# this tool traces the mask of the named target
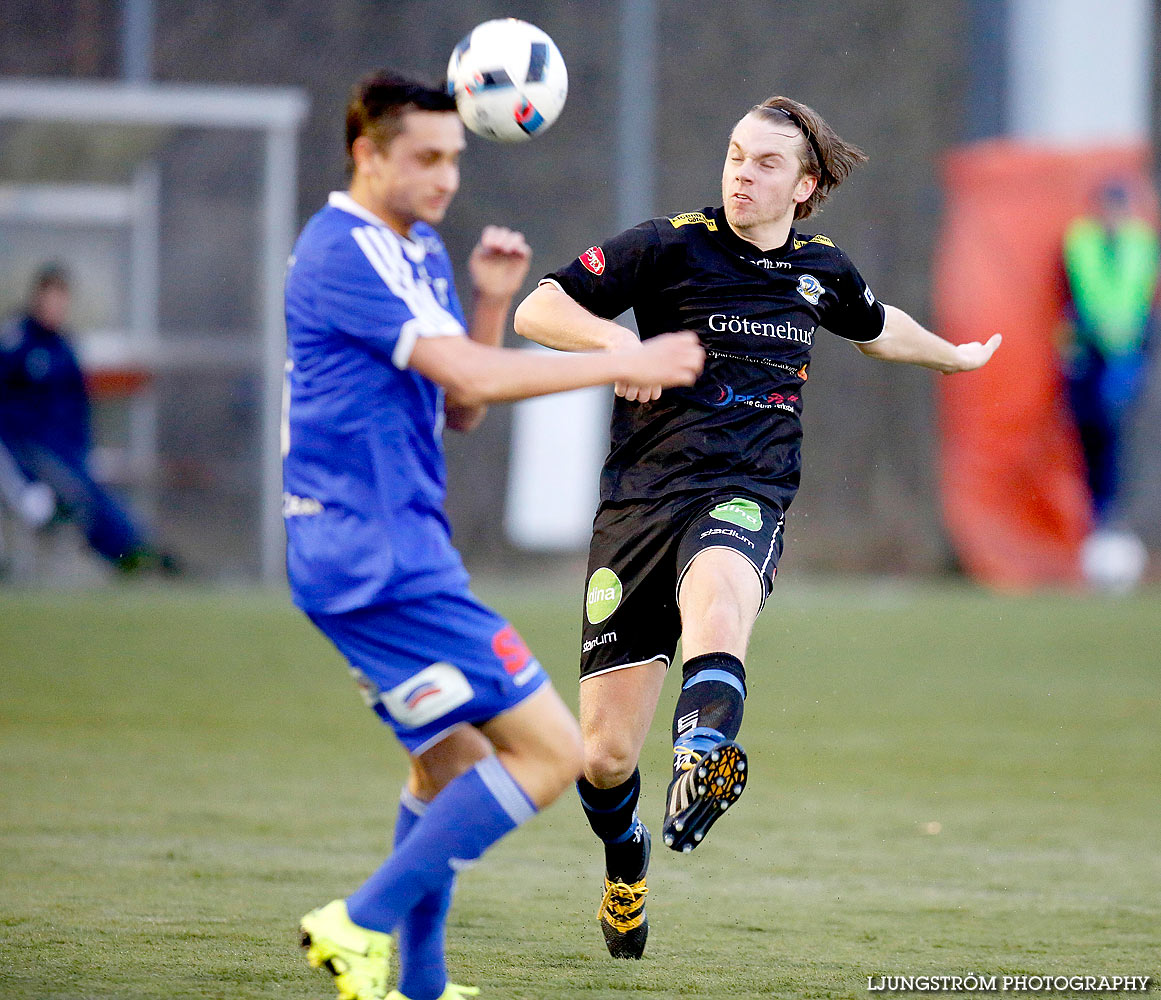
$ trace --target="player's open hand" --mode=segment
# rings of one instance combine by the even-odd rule
[[[1002,339],[1001,334],[994,334],[986,343],[972,342],[957,345],[955,349],[957,364],[956,371],[961,372],[971,371],[979,368],[987,363],[1001,343]]]
[[[693,385],[705,365],[705,352],[696,335],[690,330],[660,335],[616,351],[624,356],[626,363],[625,375],[616,384],[616,393],[631,401],[646,402],[659,397],[663,388],[678,385]]]
[[[522,233],[497,226],[486,226],[470,257],[469,270],[473,286],[477,294],[488,298],[509,299],[519,290],[528,274],[531,260],[531,250]]]

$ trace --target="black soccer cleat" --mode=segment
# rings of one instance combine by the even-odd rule
[[[646,879],[651,840],[648,830],[642,825],[645,837],[644,846],[645,858],[640,877],[636,882],[611,881],[606,875],[604,882],[604,894],[598,914],[604,939],[610,955],[615,958],[640,960],[643,954],[648,934],[648,921],[645,913]]]
[[[692,755],[683,771],[674,778],[669,787],[666,812],[662,830],[664,843],[674,851],[686,853],[694,849],[704,838],[715,821],[739,799],[745,787],[747,775],[747,761],[744,749],[733,741],[723,740],[701,756]]]

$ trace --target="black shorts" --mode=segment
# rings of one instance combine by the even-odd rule
[[[753,566],[761,583],[763,605],[772,585],[783,544],[783,512],[768,501],[729,493],[604,506],[597,512],[590,546],[582,630],[581,679],[661,658],[671,664],[682,631],[677,600],[681,579],[696,555],[710,548],[727,548],[741,553]]]

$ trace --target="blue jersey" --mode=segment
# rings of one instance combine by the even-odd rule
[[[434,229],[418,222],[405,239],[340,191],[306,225],[295,246],[285,287],[288,349],[283,419],[284,516],[288,540],[287,567],[293,600],[304,611],[337,614],[387,601],[408,600],[465,587],[468,576],[453,546],[444,507],[446,476],[442,439],[444,396],[439,386],[406,366],[418,337],[465,334],[448,254]]]

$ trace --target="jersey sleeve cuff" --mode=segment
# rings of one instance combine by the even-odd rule
[[[840,333],[837,335],[858,346],[863,346],[873,343],[882,337],[885,332],[886,324],[886,314],[885,309],[880,309],[882,320],[880,329],[878,333],[872,337],[865,339],[858,339],[846,336]]]
[[[420,338],[451,336],[462,336],[466,332],[458,322],[450,322],[437,327],[426,326],[418,319],[413,318],[402,325],[399,336],[391,355],[392,364],[398,369],[402,370],[407,368],[415,346]]]
[[[861,344],[868,344],[873,343],[882,337],[885,331],[886,323],[886,313],[883,309],[882,318],[882,324],[879,332],[873,337],[867,340],[858,342]]]
[[[548,285],[553,287],[565,294],[568,294],[557,279],[550,276],[547,276],[540,279],[538,283],[538,287]]]

